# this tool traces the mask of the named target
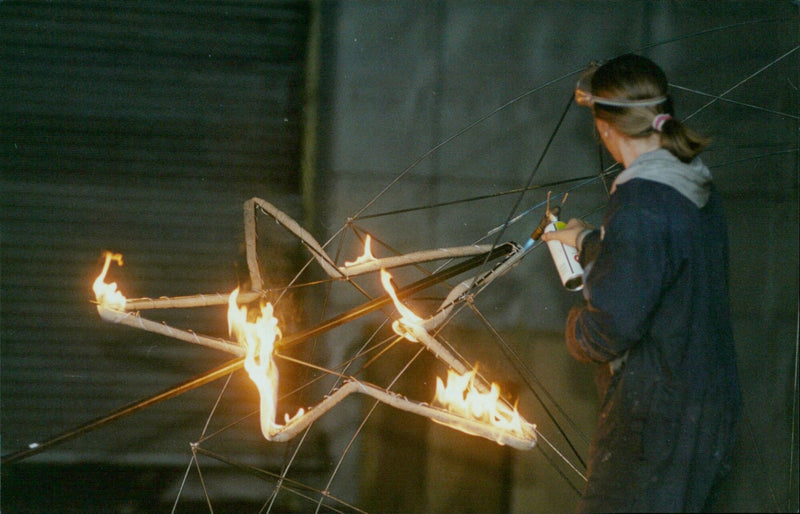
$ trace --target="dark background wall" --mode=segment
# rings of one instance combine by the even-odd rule
[[[102,265],[101,251],[123,252],[125,265],[115,277],[131,297],[227,292],[237,286],[242,237],[242,203],[251,196],[280,197],[292,206],[300,203],[301,116],[309,6],[304,2],[31,2],[0,4],[0,154],[2,201],[2,446],[4,454],[50,437],[185,380],[228,359],[226,355],[103,324],[94,309],[91,283]],[[185,464],[189,441],[198,437],[200,427],[190,421],[213,404],[219,390],[207,387],[43,454],[29,470],[3,471],[3,512],[29,505],[30,510],[120,510],[125,504],[139,510],[175,481],[172,470],[162,484],[158,469]],[[207,334],[226,335],[224,312],[208,309],[183,313],[174,323]],[[248,389],[233,394],[234,405],[223,416],[229,421],[251,410]],[[255,443],[261,438],[257,427],[238,436]],[[234,453],[248,459],[253,453],[241,446]]]
[[[635,50],[656,60],[668,73],[679,116],[715,140],[704,156],[723,195],[730,228],[732,309],[747,414],[742,429],[736,469],[719,509],[750,510],[796,508],[797,448],[792,441],[797,427],[798,211],[798,5],[793,2],[538,2],[534,5],[518,2],[465,3],[453,1],[427,4],[348,2],[339,5],[333,54],[336,58],[327,164],[331,190],[330,218],[346,220],[400,175],[398,182],[367,209],[362,224],[404,251],[480,240],[491,241],[510,214],[517,197],[500,194],[522,187],[535,168],[534,190],[526,194],[515,215],[544,201],[547,191],[570,192],[564,213],[599,223],[606,192],[602,181],[580,181],[612,162],[599,150],[587,111],[567,104],[580,71],[589,63]],[[546,252],[534,252],[503,282],[481,296],[478,304],[504,336],[504,341],[555,393],[581,431],[590,434],[593,403],[590,368],[571,365],[560,343],[566,311],[576,298],[561,288]],[[573,494],[538,451],[515,453],[513,509],[563,510]],[[508,357],[483,353],[491,337],[478,331],[481,319],[458,319],[476,332],[457,339],[459,348],[502,378],[520,380]],[[523,393],[521,401],[548,437],[559,438],[540,404]],[[542,209],[505,230],[502,239],[524,240]],[[467,509],[481,500],[461,489],[447,499]],[[470,475],[477,483],[497,474],[489,471]],[[409,206],[433,206],[438,209],[407,211]]]
[[[204,372],[230,358],[224,354],[99,320],[90,289],[105,249],[123,252],[126,263],[112,273],[130,298],[231,291],[242,276],[242,202],[253,195],[269,200],[310,228],[321,242],[333,237],[348,218],[380,236],[401,252],[476,242],[505,221],[518,197],[507,193],[523,186],[553,133],[553,142],[517,212],[538,206],[547,192],[573,188],[565,209],[597,223],[606,192],[601,181],[559,183],[593,175],[611,160],[599,154],[587,112],[566,106],[578,73],[590,61],[638,50],[659,62],[670,76],[680,115],[715,138],[706,156],[726,202],[732,247],[732,303],[747,412],[736,469],[715,509],[747,511],[797,510],[797,408],[796,367],[798,299],[798,8],[796,2],[321,2],[153,2],[3,2],[0,6],[0,187],[2,254],[0,282],[0,423],[3,456]],[[257,511],[268,502],[276,481],[266,473],[284,470],[296,446],[266,443],[260,438],[252,388],[239,372],[225,385],[217,381],[2,469],[3,511],[163,511],[178,500],[178,511],[213,510]],[[367,403],[353,400],[325,418],[298,453],[288,477],[313,488],[281,488],[275,509],[308,511],[323,489],[366,510],[425,511],[469,510],[522,512],[571,510],[580,481],[543,440],[533,452],[511,451],[384,408],[367,417]],[[571,362],[561,344],[563,319],[575,296],[561,289],[546,253],[539,248],[476,305],[573,421],[568,433],[582,453],[596,413],[590,369]],[[520,407],[561,452],[570,453],[524,380],[473,318],[465,318],[448,335],[457,347],[520,396]],[[330,366],[353,354],[380,321],[349,325],[321,342],[316,362]],[[225,337],[224,313],[212,308],[154,315],[154,319]],[[402,379],[407,390],[425,396],[426,384],[439,369],[433,359],[420,361]],[[401,347],[389,363],[370,367],[368,379],[379,383],[414,356],[414,347]],[[348,309],[361,295],[347,287],[325,299],[328,314]],[[541,207],[503,233],[502,240],[523,240],[541,214]],[[195,472],[189,443],[220,431],[204,448],[220,457],[201,456]],[[339,238],[342,261],[356,256],[358,241],[349,235]],[[363,213],[359,210],[402,173],[402,178]],[[297,250],[282,243],[284,258]]]

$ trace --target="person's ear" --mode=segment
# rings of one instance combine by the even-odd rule
[[[595,123],[598,131],[601,136],[605,139],[610,135],[610,131],[611,127],[609,123],[604,120],[595,117]]]

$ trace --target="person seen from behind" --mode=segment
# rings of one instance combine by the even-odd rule
[[[570,310],[566,324],[566,345],[572,356],[581,362],[596,363],[601,415],[589,450],[587,481],[577,508],[578,512],[694,512],[709,508],[713,490],[729,468],[741,406],[728,297],[728,240],[721,200],[708,169],[698,156],[708,142],[676,118],[665,73],[648,58],[628,53],[589,71],[583,76],[575,93],[578,103],[591,108],[599,135],[608,152],[625,168],[614,181],[601,228],[592,228],[579,219],[570,220],[564,229],[543,234],[542,240],[557,240],[577,248],[584,271],[583,302]]]

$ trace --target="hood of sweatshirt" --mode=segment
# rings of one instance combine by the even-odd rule
[[[666,149],[658,149],[640,155],[630,166],[617,176],[612,187],[612,194],[619,185],[633,179],[641,179],[653,181],[670,186],[694,203],[699,208],[704,207],[710,196],[712,177],[710,171],[700,159],[696,158],[688,164],[681,161]]]

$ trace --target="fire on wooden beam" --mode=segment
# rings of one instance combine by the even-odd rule
[[[93,284],[99,315],[106,321],[122,324],[232,353],[242,358],[244,366],[259,391],[262,434],[269,441],[287,441],[352,393],[364,394],[393,407],[427,417],[446,426],[520,449],[531,449],[536,443],[535,425],[528,423],[501,397],[498,385],[488,386],[430,332],[446,317],[456,299],[476,285],[485,285],[518,262],[521,253],[513,251],[497,268],[459,284],[446,300],[446,304],[432,318],[422,319],[402,303],[392,284],[391,275],[383,268],[436,259],[470,256],[480,252],[493,256],[494,248],[464,247],[420,252],[379,260],[372,255],[369,235],[362,256],[340,268],[333,268],[320,246],[291,219],[261,200],[258,205],[303,239],[305,244],[314,250],[320,265],[333,277],[340,278],[379,270],[389,303],[393,302],[401,316],[393,325],[396,332],[411,341],[420,343],[449,366],[447,385],[439,379],[434,405],[412,401],[395,393],[350,377],[336,390],[308,410],[300,410],[293,416],[285,416],[284,424],[277,423],[278,392],[278,370],[274,359],[281,335],[271,304],[263,303],[251,312],[246,305],[262,298],[259,291],[240,293],[238,289],[227,295],[196,295],[188,297],[148,299],[127,299],[117,288],[116,282],[105,282],[112,261],[122,266],[122,255],[106,252],[103,269]],[[201,335],[192,331],[175,328],[143,318],[138,309],[199,307],[197,306],[228,304],[229,335],[236,335],[236,342]],[[322,324],[322,328],[330,328],[385,304],[379,299],[368,302],[369,309],[359,307]],[[304,335],[294,334],[289,338],[296,342]],[[308,333],[317,333],[319,329],[311,328]]]

